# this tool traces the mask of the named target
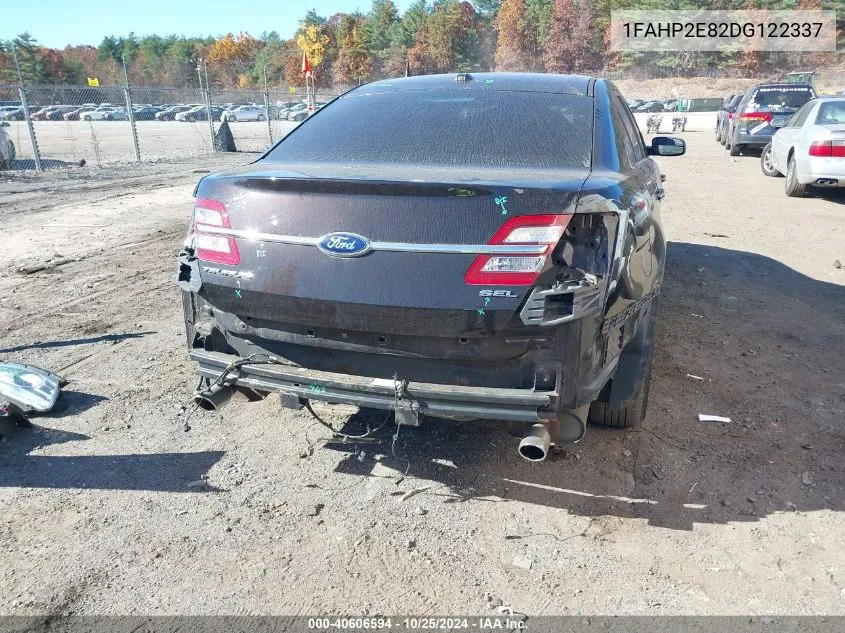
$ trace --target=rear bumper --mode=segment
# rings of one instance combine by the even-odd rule
[[[748,146],[763,147],[771,141],[775,130],[767,125],[764,130],[754,133],[750,133],[737,129],[735,136],[735,144]]]
[[[797,178],[800,183],[819,186],[836,187],[845,187],[845,159],[841,158],[811,157],[806,157],[797,163]],[[819,184],[819,180],[825,181]]]
[[[276,392],[301,398],[387,410],[395,409],[397,402],[394,381],[339,373],[319,371],[281,364],[245,365],[230,373],[223,383],[229,386],[238,386],[264,392]],[[402,404],[411,405],[422,415],[469,420],[488,419],[528,423],[534,423],[553,416],[551,411],[542,416],[541,409],[547,408],[557,395],[554,391],[539,392],[529,389],[515,389],[459,386],[409,381],[402,391]],[[190,351],[190,358],[198,364],[198,374],[213,381],[217,379],[228,365],[242,357],[235,355],[195,349]]]

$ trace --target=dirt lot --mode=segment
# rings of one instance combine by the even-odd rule
[[[352,614],[490,614],[500,603],[527,614],[845,614],[845,271],[833,265],[845,259],[845,196],[791,200],[783,195],[783,180],[764,178],[754,157],[730,158],[708,132],[688,132],[689,155],[660,161],[667,176],[664,221],[670,243],[648,420],[630,432],[591,428],[582,443],[556,451],[545,464],[524,463],[516,454],[516,442],[495,422],[462,423],[428,420],[419,429],[403,428],[392,452],[388,427],[379,446],[307,449],[325,433],[306,414],[280,410],[276,397],[257,404],[233,403],[219,414],[197,414],[185,433],[179,414],[196,384],[186,354],[174,271],[197,172],[245,157],[209,157],[196,162],[103,172],[85,170],[0,176],[0,216],[6,233],[0,263],[0,354],[3,359],[35,363],[69,376],[69,409],[12,434],[0,447],[0,614]],[[319,407],[335,424],[361,430],[366,414]],[[698,412],[732,417],[729,424],[696,421]],[[515,566],[515,559],[531,559],[530,570]]]
[[[34,126],[41,155],[48,167],[62,167],[65,163],[78,164],[82,159],[94,166],[136,161],[130,126],[128,121],[35,121]],[[136,125],[142,161],[169,160],[207,155],[211,150],[211,135],[207,121],[190,122],[168,121],[138,121]],[[267,122],[231,122],[230,127],[238,151],[259,152],[269,147],[270,140]],[[6,130],[17,149],[18,168],[32,169],[33,152],[26,122],[14,120]],[[271,125],[274,140],[278,140],[297,125],[293,122],[272,120]],[[214,122],[216,131],[221,123]]]

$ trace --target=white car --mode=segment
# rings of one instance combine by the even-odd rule
[[[220,120],[225,120],[230,122],[247,121],[262,121],[266,119],[266,114],[263,106],[249,105],[242,105],[226,111],[221,115]]]
[[[79,120],[89,121],[96,120],[106,120],[110,112],[111,113],[121,109],[108,104],[103,104],[95,109],[87,111],[80,112],[79,116]]]
[[[15,158],[15,148],[14,144],[11,140],[3,127],[0,127],[0,170],[5,169],[10,169]]]
[[[821,97],[809,101],[792,115],[784,126],[775,133],[770,143],[765,147],[761,156],[761,168],[767,176],[786,175],[785,191],[788,197],[800,197],[806,194],[807,186],[822,187],[845,187],[845,97]]]

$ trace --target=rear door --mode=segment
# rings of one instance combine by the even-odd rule
[[[629,196],[626,202],[631,210],[630,217],[635,236],[635,250],[632,254],[630,269],[632,280],[644,288],[651,288],[655,281],[653,277],[657,271],[657,264],[653,242],[660,212],[662,194],[660,174],[656,164],[647,154],[643,138],[635,119],[628,109],[624,107],[624,101],[618,91],[613,87],[609,91],[611,102],[611,113],[618,136],[617,148],[621,148],[620,157],[622,172],[626,176],[623,187]]]
[[[800,143],[803,128],[815,106],[815,102],[809,102],[796,111],[789,119],[786,124],[775,133],[772,139],[772,146],[777,167],[782,174],[785,174],[788,163],[789,152]]]

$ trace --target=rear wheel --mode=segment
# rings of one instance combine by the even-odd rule
[[[777,177],[782,175],[775,166],[773,158],[772,144],[770,141],[761,152],[761,169],[764,174],[769,177]]]
[[[643,377],[640,382],[634,398],[629,400],[622,401],[617,408],[610,408],[607,402],[595,401],[590,405],[589,419],[591,423],[614,428],[629,428],[643,421],[646,415],[651,377],[651,353],[646,364]]]
[[[788,197],[802,197],[806,195],[807,189],[807,185],[799,183],[797,177],[797,168],[794,155],[789,158],[787,170],[785,186],[785,192]]]
[[[738,156],[742,153],[743,149],[744,149],[742,145],[736,143],[732,143],[729,147],[729,152],[731,156]]]
[[[260,121],[264,121],[265,119],[266,118],[262,115],[258,115],[257,120]]]
[[[653,300],[645,321],[625,353],[637,354],[636,358],[639,363],[639,374],[632,377],[635,382],[632,398],[622,401],[615,407],[611,408],[609,404],[612,382],[606,386],[599,398],[590,404],[588,419],[590,423],[615,428],[628,428],[642,422],[646,417],[651,377],[652,360],[654,345],[654,331],[658,309],[658,301]],[[617,377],[623,367],[624,355],[617,370]],[[629,375],[623,379],[632,379]]]

